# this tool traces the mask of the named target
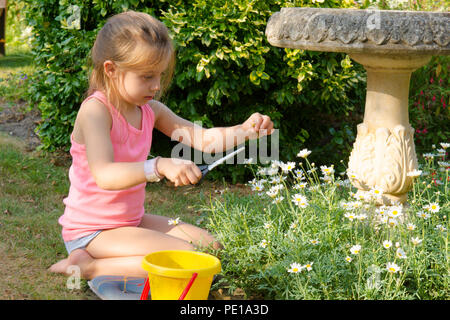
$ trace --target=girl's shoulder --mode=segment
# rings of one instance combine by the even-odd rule
[[[152,100],[148,102],[149,110],[150,108],[153,112],[155,122],[157,121],[160,116],[164,113],[166,106],[162,103],[156,100]]]
[[[95,115],[100,116],[104,116],[108,114],[109,115],[110,113],[108,108],[106,104],[95,96],[93,96],[83,102],[80,107],[79,112],[87,113],[87,114],[95,116]]]
[[[105,127],[105,131],[112,127],[112,119],[107,108],[100,100],[94,98],[90,98],[92,99],[85,100],[81,105],[76,118],[73,131],[73,140],[79,144],[84,145],[86,141],[85,138],[86,134],[92,133],[92,128],[98,130]]]
[[[112,124],[112,118],[110,112],[108,108],[102,101],[95,97],[91,97],[90,99],[87,99],[82,103],[78,112],[77,120],[79,120],[81,125],[87,121],[92,121],[106,123],[110,127]]]

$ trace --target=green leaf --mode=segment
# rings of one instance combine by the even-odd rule
[[[257,71],[253,70],[255,71],[252,71],[249,77],[251,82],[257,85],[259,85],[260,79],[259,79]]]

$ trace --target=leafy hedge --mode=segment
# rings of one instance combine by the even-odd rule
[[[98,31],[109,16],[127,10],[143,11],[155,16],[165,23],[171,32],[177,49],[177,65],[172,85],[164,101],[174,112],[192,121],[201,121],[205,127],[234,125],[243,121],[255,111],[270,115],[280,132],[280,159],[292,159],[302,145],[314,150],[318,163],[323,156],[327,162],[347,157],[354,138],[355,123],[360,121],[364,102],[365,88],[364,71],[344,54],[275,48],[268,43],[265,36],[266,23],[270,16],[282,7],[299,6],[341,7],[350,5],[351,1],[328,0],[323,3],[309,1],[243,0],[238,1],[216,0],[175,0],[157,1],[135,0],[76,1],[60,0],[26,0],[26,17],[34,32],[33,49],[37,72],[29,89],[30,99],[38,105],[44,120],[38,129],[43,148],[50,151],[60,148],[68,150],[70,135],[77,111],[87,88],[87,58]],[[168,156],[174,144],[160,133],[154,140],[153,152]],[[243,170],[225,166],[215,175],[231,177],[234,182],[243,177]]]

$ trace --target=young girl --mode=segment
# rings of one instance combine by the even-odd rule
[[[204,129],[176,115],[162,103],[155,100],[168,85],[174,66],[174,49],[166,27],[159,21],[147,14],[129,11],[110,17],[99,33],[92,49],[93,70],[90,79],[89,95],[83,102],[79,110],[71,137],[71,153],[73,160],[69,173],[71,185],[68,196],[64,200],[66,208],[59,221],[62,226],[62,234],[69,256],[50,267],[51,272],[68,273],[68,266],[79,265],[83,279],[91,279],[100,275],[121,275],[145,277],[147,272],[141,267],[143,256],[154,251],[173,249],[194,250],[199,247],[220,246],[207,231],[186,223],[170,224],[168,218],[144,213],[145,182],[155,182],[164,177],[174,183],[175,187],[197,183],[201,177],[200,169],[191,161],[159,157],[147,160],[151,145],[153,127],[170,137],[175,131],[184,133],[179,140],[199,150],[211,152],[222,152],[246,141],[273,132],[273,124],[269,117],[255,112],[243,124],[232,127]],[[194,130],[201,133],[201,139],[194,139]]]

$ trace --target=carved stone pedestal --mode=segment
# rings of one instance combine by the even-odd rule
[[[269,42],[274,46],[322,51],[345,52],[355,61],[363,65],[367,72],[367,90],[364,120],[357,128],[357,135],[350,158],[348,166],[354,177],[351,181],[361,195],[375,187],[384,189],[383,204],[391,204],[397,202],[406,203],[407,193],[412,187],[412,179],[406,174],[418,168],[413,137],[414,130],[409,123],[408,110],[408,99],[410,78],[413,71],[429,62],[433,55],[450,54],[450,13],[398,11],[330,9],[312,8],[284,8],[279,12],[275,13],[268,22],[266,33]]]

